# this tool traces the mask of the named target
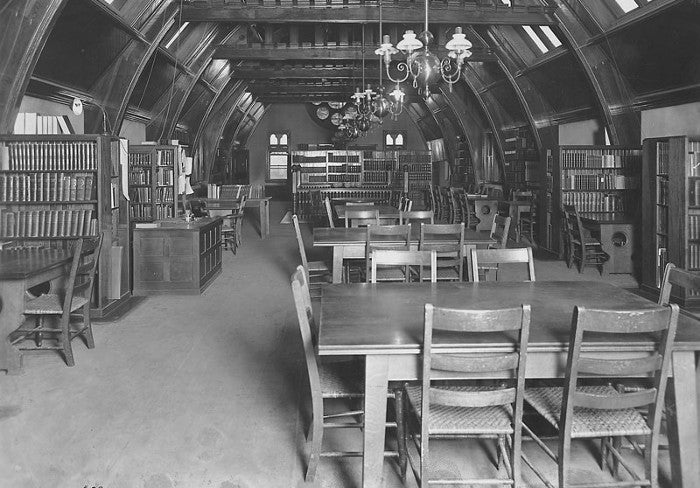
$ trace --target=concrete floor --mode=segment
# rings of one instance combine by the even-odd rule
[[[299,261],[292,225],[278,225],[286,209],[283,203],[273,203],[271,211],[271,239],[261,241],[250,222],[244,223],[244,242],[237,255],[224,253],[223,272],[201,297],[150,297],[118,322],[95,324],[96,348],[88,351],[80,341],[74,341],[76,366],[68,369],[60,357],[50,352],[26,354],[22,376],[0,376],[0,488],[77,488],[99,486],[106,488],[215,488],[302,487],[305,458],[304,430],[308,397],[305,370],[288,278]],[[433,468],[442,472],[490,472],[489,456],[478,442],[448,442],[438,449],[445,455]],[[314,485],[320,487],[360,487],[361,476],[359,459],[323,460]],[[601,279],[593,268],[581,275],[556,261],[537,261],[537,280]],[[587,444],[579,444],[575,477],[582,480],[601,474]],[[328,436],[327,441],[349,450],[360,446],[359,433],[344,433],[337,437]],[[385,464],[386,487],[404,487],[391,460]],[[556,479],[553,467],[530,442],[525,451]],[[634,280],[624,275],[609,275],[603,278],[623,286],[635,286]],[[661,453],[662,481],[667,484],[668,454]],[[526,467],[523,475],[531,486],[544,486]],[[323,256],[309,248],[310,258]],[[416,486],[410,474],[406,486]]]

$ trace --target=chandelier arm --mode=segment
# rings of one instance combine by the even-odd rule
[[[393,78],[389,70],[389,64],[385,64],[387,77],[394,83],[402,83],[406,81],[411,74],[409,66],[406,62],[398,62],[397,65],[397,69],[400,73],[406,71],[405,76],[401,77]]]

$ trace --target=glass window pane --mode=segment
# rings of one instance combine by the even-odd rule
[[[625,13],[627,13],[639,7],[635,1],[636,0],[616,0],[616,2],[622,9]]]
[[[276,135],[277,134],[271,134],[269,140],[269,145],[274,146],[274,145],[278,145],[278,139]]]
[[[404,144],[403,135],[400,133],[396,135],[395,144],[395,145],[400,146],[401,146]]]
[[[538,36],[532,27],[527,25],[522,27],[528,35],[538,48],[543,54],[549,50],[546,46]]]
[[[284,134],[282,134],[279,140],[279,144],[282,145],[287,145],[288,136],[285,132]]]
[[[543,32],[552,44],[556,47],[558,47],[562,45],[561,41],[558,38],[554,33],[549,26],[540,26],[541,31]]]
[[[387,133],[385,137],[385,143],[387,146],[391,146],[394,144],[393,139],[391,135]]]

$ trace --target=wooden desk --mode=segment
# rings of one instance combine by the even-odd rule
[[[571,317],[575,305],[603,308],[653,308],[655,303],[612,285],[600,282],[552,282],[500,283],[485,283],[391,284],[345,284],[323,286],[322,293],[318,353],[324,356],[365,356],[365,395],[363,487],[379,488],[382,483],[387,388],[389,381],[419,380],[424,303],[457,308],[499,308],[531,304],[532,310],[526,374],[528,378],[560,378],[564,375]],[[688,488],[700,486],[698,467],[700,460],[698,421],[698,387],[700,370],[696,371],[696,355],[700,349],[700,324],[682,315],[674,346],[673,369],[677,425],[682,426],[677,432],[677,442],[673,444],[673,486]],[[653,346],[643,336],[637,341],[613,344],[601,341],[590,348],[601,356],[630,357],[648,352]],[[503,342],[482,341],[476,336],[467,344],[459,344],[473,349],[475,353],[499,351],[512,347],[513,342],[506,335]]]
[[[66,273],[72,259],[72,254],[66,250],[44,249],[10,250],[0,250],[0,299],[1,303],[0,314],[0,367],[10,374],[18,374],[21,370],[21,353],[10,343],[9,334],[23,324],[25,318],[23,314],[26,290],[35,285],[49,281],[53,292],[57,292],[61,279]]]
[[[246,199],[246,208],[258,207],[260,229],[259,230],[261,238],[265,239],[269,237],[270,229],[270,222],[269,209],[271,197],[265,197],[261,198],[250,198]],[[206,207],[211,217],[227,215],[231,213],[229,210],[238,209],[241,203],[236,200],[226,200],[203,198],[200,200],[206,203]]]
[[[365,258],[366,234],[366,228],[313,228],[313,245],[320,247],[333,247],[333,264],[332,268],[333,278],[333,283],[341,283],[342,279],[343,259]],[[465,257],[469,257],[469,249],[486,247],[495,242],[490,236],[490,232],[465,230],[465,238],[464,253]],[[417,249],[420,238],[420,230],[418,226],[412,226],[411,233],[411,249]],[[468,270],[468,276],[471,282],[471,266],[467,266]],[[391,240],[383,239],[387,242],[392,242]]]

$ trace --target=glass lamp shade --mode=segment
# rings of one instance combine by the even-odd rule
[[[466,35],[462,33],[462,28],[457,26],[451,40],[446,43],[445,48],[452,52],[460,53],[466,51],[472,47],[472,43],[466,39]]]
[[[423,47],[423,43],[416,38],[416,34],[411,30],[407,30],[403,35],[403,39],[397,43],[396,48],[401,51],[406,53],[407,52],[409,53],[414,51]]]

